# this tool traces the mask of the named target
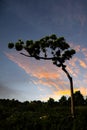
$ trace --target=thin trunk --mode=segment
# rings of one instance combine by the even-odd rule
[[[65,68],[66,67],[62,67],[62,69],[66,74],[70,82],[70,86],[71,94],[71,114],[74,119],[75,114],[74,103],[73,88],[73,82],[72,78],[68,72]]]

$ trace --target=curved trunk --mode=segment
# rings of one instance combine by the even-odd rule
[[[73,82],[72,78],[68,72],[65,68],[66,67],[62,67],[62,69],[66,74],[70,82],[70,86],[71,94],[71,114],[74,119],[75,114],[74,103],[73,88]]]

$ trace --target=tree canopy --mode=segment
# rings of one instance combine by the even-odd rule
[[[75,53],[75,50],[70,48],[70,46],[66,41],[64,37],[60,37],[58,38],[54,33],[53,35],[44,37],[39,40],[35,41],[31,40],[27,40],[25,43],[21,40],[19,40],[15,43],[9,43],[8,46],[10,49],[14,48],[18,51],[22,51],[23,49],[29,54],[21,53],[21,54],[26,56],[29,57],[33,57],[38,60],[42,59],[47,60],[52,60],[53,64],[54,64],[59,67],[67,67],[64,64],[64,63],[66,60],[70,60]]]

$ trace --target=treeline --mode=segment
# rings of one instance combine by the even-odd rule
[[[70,102],[71,98],[69,97],[68,99],[66,96],[62,96],[59,101],[55,101],[53,98],[49,98],[48,102],[34,101],[28,102],[30,101],[20,102],[17,100],[11,99],[13,100],[5,99],[0,99],[0,130],[86,130],[87,128],[87,122],[86,124],[87,118],[87,97],[86,100],[80,92],[81,91],[77,91],[74,95],[75,107],[76,116],[75,119],[72,119],[70,112]]]
[[[74,102],[75,106],[78,106],[87,105],[87,96],[85,99],[84,97],[81,93],[80,91],[76,91],[74,94]],[[59,105],[70,105],[71,101],[71,97],[68,98],[68,100],[66,96],[62,96],[60,100],[59,101]]]
[[[2,106],[6,105],[6,107],[12,107],[10,106],[15,107],[21,107],[22,105],[22,108],[26,106],[26,109],[28,105],[30,110],[31,108],[33,111],[33,106],[35,107],[39,107],[43,105],[49,106],[52,107],[57,105],[58,106],[70,106],[71,102],[71,97],[67,98],[67,97],[63,95],[64,96],[60,96],[62,97],[57,101],[56,101],[52,98],[50,97],[47,102],[43,102],[39,100],[29,101],[20,102],[20,101],[13,99],[12,100],[8,99],[0,99],[0,105],[4,105]],[[87,105],[87,96],[85,99],[84,97],[81,93],[80,91],[76,91],[74,94],[74,102],[75,106],[83,106]],[[35,104],[36,106],[34,106]]]
[[[84,97],[81,93],[80,91],[76,91],[74,94],[74,102],[75,106],[80,106],[87,105],[87,96],[85,99]],[[62,96],[59,100],[58,102],[54,102],[56,101],[52,98],[49,98],[48,102],[47,103],[51,105],[54,104],[58,104],[60,106],[69,106],[71,103],[71,97],[67,98],[66,96]]]

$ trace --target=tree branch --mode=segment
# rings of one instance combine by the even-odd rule
[[[37,56],[36,58],[39,59],[49,60],[53,60],[54,58],[58,58],[56,57],[51,57],[47,58],[45,57],[41,57]],[[31,56],[23,53],[19,53],[27,57],[31,57],[35,58],[35,57],[36,56]]]

